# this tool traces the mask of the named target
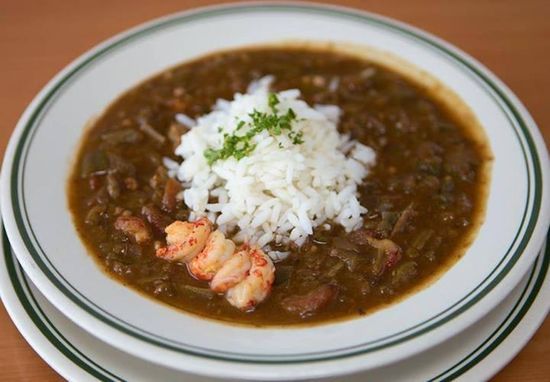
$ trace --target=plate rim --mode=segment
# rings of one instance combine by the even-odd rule
[[[42,359],[63,376],[78,379],[90,377],[105,381],[124,381],[124,378],[98,364],[88,356],[83,354],[66,339],[56,325],[51,322],[48,316],[42,309],[28,283],[27,276],[16,257],[0,220],[0,233],[1,237],[0,252],[1,273],[7,274],[0,286],[2,300],[11,319],[30,346],[39,354]],[[473,372],[480,365],[485,362],[487,357],[497,349],[504,351],[501,345],[515,331],[528,314],[535,314],[533,305],[544,291],[543,287],[546,283],[549,290],[548,273],[550,261],[550,230],[547,235],[547,239],[529,273],[528,279],[522,292],[514,302],[511,310],[488,336],[485,336],[481,344],[444,371],[427,381],[453,380]],[[544,321],[550,306],[549,300],[545,308],[539,308],[540,312],[547,310],[535,324],[528,328],[524,343],[517,342],[497,364],[490,368],[484,368],[485,375],[478,375],[478,377],[489,378],[501,369],[519,352],[538,330]],[[54,362],[55,355],[48,355],[43,345],[38,345],[37,341],[29,339],[38,335],[44,338],[64,359],[63,364],[74,365],[79,368],[75,371],[69,371],[69,366],[64,367],[59,363]],[[16,314],[16,308],[11,304],[19,304],[23,311]],[[5,296],[8,292],[12,295],[7,304]],[[65,340],[66,344],[58,340],[59,336]],[[26,325],[31,325],[31,329],[26,329]],[[31,333],[33,329],[37,329],[37,333]]]
[[[284,8],[293,10],[300,9],[308,11],[314,10],[319,11],[345,14],[351,17],[361,17],[397,28],[435,45],[455,56],[456,59],[466,64],[470,64],[472,68],[477,70],[491,82],[496,92],[501,94],[509,103],[513,110],[521,117],[526,120],[525,127],[527,133],[525,137],[529,142],[535,154],[531,153],[535,170],[548,172],[546,167],[540,167],[540,162],[535,164],[547,155],[546,151],[540,152],[534,142],[540,141],[539,133],[534,122],[525,109],[509,89],[504,85],[485,68],[466,54],[436,37],[397,21],[351,8],[304,3],[269,2],[260,4],[253,3],[218,5],[193,10],[166,16],[138,26],[120,34],[93,48],[61,71],[39,94],[24,113],[17,128],[10,141],[10,145],[7,151],[3,174],[11,174],[11,171],[7,171],[9,159],[13,159],[13,155],[8,157],[8,153],[13,154],[15,144],[21,134],[20,127],[32,117],[31,113],[36,110],[40,102],[44,100],[48,92],[56,89],[60,84],[62,77],[68,75],[70,71],[79,65],[84,65],[86,61],[106,47],[117,44],[136,33],[143,31],[149,27],[153,28],[167,22],[171,22],[184,16],[197,15],[211,11],[241,11],[247,8],[260,8],[264,10],[270,7],[279,9]],[[7,175],[2,175],[2,182],[3,188],[2,201],[3,211],[9,210],[10,205],[4,194],[10,179]],[[34,281],[38,271],[36,265],[22,259],[23,265]],[[7,230],[13,243],[20,231],[13,226],[11,220],[7,219]],[[535,187],[534,200],[540,203],[542,198],[541,187]],[[536,216],[527,229],[525,234],[533,234],[533,226],[540,216]],[[247,360],[222,359],[226,361],[243,362],[258,362]],[[19,240],[15,240],[14,248],[24,248]],[[312,362],[312,360],[297,360],[296,363],[305,363]],[[200,354],[191,354],[197,356],[212,358],[210,355]],[[537,245],[529,241],[533,237],[529,237],[525,245]],[[346,354],[340,357],[350,357],[358,354]],[[330,358],[316,359],[315,361],[324,361]],[[547,177],[540,179],[541,182],[547,181]],[[16,250],[16,254],[20,255],[22,251]],[[540,231],[543,227],[534,227]],[[119,330],[109,325],[112,330]],[[288,360],[278,361],[288,363]],[[522,252],[518,247],[518,253]],[[522,226],[519,231],[523,230]]]

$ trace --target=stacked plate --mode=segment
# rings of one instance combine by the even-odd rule
[[[167,17],[136,28],[103,43],[64,69],[44,88],[25,111],[11,139],[2,168],[3,255],[0,264],[2,300],[14,322],[35,350],[57,371],[70,380],[204,380],[208,377],[261,380],[283,380],[339,378],[346,381],[372,379],[402,380],[487,379],[516,354],[545,319],[550,303],[550,282],[547,276],[550,253],[544,244],[549,224],[550,181],[547,149],[531,117],[514,95],[493,75],[473,59],[443,41],[411,27],[378,16],[340,8],[298,4],[261,3],[208,8]],[[361,319],[308,328],[268,329],[237,327],[191,317],[146,299],[106,277],[92,260],[79,239],[67,208],[65,186],[73,157],[87,122],[123,91],[160,70],[199,55],[222,49],[290,39],[340,42],[368,46],[394,54],[434,76],[459,95],[471,109],[484,128],[495,157],[485,220],[476,238],[462,259],[435,283],[402,302]]]

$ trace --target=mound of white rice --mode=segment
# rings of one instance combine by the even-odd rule
[[[181,143],[175,153],[184,159],[181,164],[165,159],[165,164],[184,185],[183,200],[192,211],[191,220],[204,216],[217,223],[222,231],[227,232],[237,228],[238,234],[233,239],[237,241],[249,241],[262,247],[272,241],[285,243],[292,241],[301,246],[314,228],[328,222],[340,224],[349,232],[362,224],[362,215],[367,211],[358,201],[357,186],[368,173],[369,167],[375,163],[375,154],[372,149],[337,133],[337,125],[341,111],[337,106],[327,105],[310,106],[300,99],[300,91],[294,89],[276,93],[280,102],[277,106],[279,114],[285,114],[290,107],[298,117],[292,122],[292,131],[302,131],[304,143],[296,144],[285,134],[273,136],[265,130],[251,138],[256,147],[249,155],[239,160],[232,157],[214,162],[210,167],[203,153],[209,148],[220,149],[224,140],[223,133],[234,133],[239,121],[250,121],[249,113],[253,111],[270,112],[268,103],[269,87],[273,77],[268,76],[251,84],[246,94],[235,94],[233,101],[218,100],[212,112],[195,120],[179,114],[176,119],[193,128],[182,137]]]

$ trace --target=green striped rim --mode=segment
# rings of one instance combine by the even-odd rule
[[[11,282],[18,299],[28,316],[48,341],[70,361],[87,373],[102,381],[123,381],[124,379],[99,365],[80,351],[67,340],[43,311],[27,281],[25,275],[13,254],[4,229],[2,233],[4,257]],[[453,380],[466,372],[481,362],[509,336],[527,313],[536,299],[545,280],[550,262],[550,246],[546,246],[545,250],[541,248],[540,254],[532,268],[525,286],[510,312],[499,324],[493,332],[489,335],[470,353],[438,375],[428,381],[436,381]],[[547,237],[550,238],[550,231]]]
[[[269,5],[253,4],[209,9],[177,16],[156,23],[126,35],[103,47],[84,59],[57,81],[33,111],[23,130],[14,155],[11,182],[11,195],[16,224],[25,246],[35,262],[52,283],[68,298],[97,319],[118,330],[150,344],[183,353],[228,361],[266,363],[296,363],[340,358],[375,351],[407,341],[442,325],[468,309],[495,287],[510,271],[529,242],[540,211],[542,190],[541,171],[538,155],[527,125],[514,104],[500,88],[483,72],[463,57],[431,38],[402,26],[370,15],[330,8],[300,5]],[[96,305],[84,296],[58,272],[40,246],[29,222],[24,197],[24,175],[27,155],[41,118],[65,86],[76,79],[79,73],[115,48],[149,34],[182,23],[187,23],[206,18],[246,12],[285,11],[321,14],[346,18],[357,22],[370,24],[412,39],[438,52],[466,73],[487,91],[503,111],[513,127],[523,152],[528,179],[525,209],[519,229],[506,254],[491,273],[467,295],[444,311],[439,313],[422,323],[406,329],[387,337],[359,345],[322,352],[278,355],[263,354],[258,356],[213,350],[173,341],[145,331],[119,319]]]
[[[511,311],[495,330],[475,349],[465,357],[447,370],[432,379],[433,381],[440,380],[453,380],[467,371],[482,361],[508,337],[527,313],[536,299],[541,288],[545,280],[550,262],[550,248],[547,241],[531,271],[525,288],[522,292]],[[533,285],[531,290],[529,292],[530,285]],[[549,236],[547,233],[547,240]]]
[[[5,262],[11,283],[19,301],[30,319],[46,339],[70,361],[90,375],[102,381],[119,381],[123,379],[110,372],[92,360],[72,345],[50,320],[41,307],[31,289],[23,272],[12,251],[11,247],[4,229],[2,229],[2,244]]]

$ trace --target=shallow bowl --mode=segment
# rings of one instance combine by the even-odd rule
[[[474,59],[443,41],[417,29],[379,16],[342,8],[300,4],[250,3],[206,8],[174,15],[145,24],[115,37],[96,47],[62,70],[35,98],[21,117],[7,150],[2,171],[1,207],[7,232],[18,259],[34,283],[55,306],[80,326],[109,344],[135,355],[169,367],[212,376],[257,379],[292,379],[324,377],[376,367],[402,359],[448,339],[482,317],[513,289],[536,257],[549,223],[549,165],[547,151],[534,122],[522,105],[506,86]],[[467,104],[483,128],[494,156],[485,220],[473,242],[462,258],[437,281],[401,302],[362,318],[310,327],[264,329],[235,326],[198,318],[157,303],[114,281],[102,272],[79,239],[67,207],[66,184],[76,149],[88,122],[103,111],[118,95],[144,79],[172,65],[216,50],[296,39],[368,47],[396,56],[443,83]]]

